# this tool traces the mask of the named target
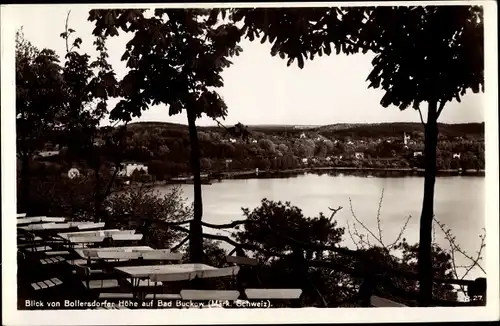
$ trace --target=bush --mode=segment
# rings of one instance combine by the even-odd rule
[[[130,187],[126,191],[122,191],[109,197],[104,204],[108,212],[108,223],[107,227],[137,227],[138,233],[142,233],[147,244],[155,248],[169,248],[182,238],[182,234],[175,232],[171,229],[161,229],[148,225],[155,220],[171,222],[187,220],[192,217],[192,208],[186,205],[180,187],[172,187],[168,192],[161,194],[157,189],[142,187]]]

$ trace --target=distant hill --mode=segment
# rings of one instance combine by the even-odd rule
[[[386,137],[402,133],[423,132],[425,127],[420,123],[395,122],[391,123],[361,124],[339,124],[322,126],[314,129],[313,130],[319,133],[326,134],[333,134],[339,136],[352,136],[354,135],[362,137]],[[439,131],[442,135],[453,136],[473,135],[478,136],[484,135],[484,122],[482,123],[443,124],[438,124]]]
[[[391,122],[389,123],[372,123],[368,124],[358,123],[351,124],[347,123],[319,126],[283,125],[252,125],[248,126],[248,130],[258,132],[275,134],[276,133],[299,133],[307,130],[329,136],[344,137],[388,137],[404,133],[421,132],[425,131],[421,123],[398,122]],[[484,122],[482,123],[441,124],[439,124],[439,130],[441,134],[452,137],[468,135],[475,136],[484,136]],[[188,125],[174,123],[162,122],[137,122],[129,124],[129,129],[133,131],[138,131],[142,129],[157,128],[175,130],[186,130]],[[198,130],[210,130],[214,131],[223,129],[213,126],[199,126]],[[233,125],[227,125],[228,128]]]

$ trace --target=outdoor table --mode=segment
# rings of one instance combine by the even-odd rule
[[[108,229],[110,230],[92,231],[80,231],[72,232],[58,233],[58,236],[62,238],[67,240],[72,237],[83,236],[89,236],[93,235],[94,236],[105,235],[110,234],[116,232],[120,232],[120,230],[116,229]],[[134,231],[135,233],[135,230],[131,230]]]
[[[38,224],[32,224],[25,226],[21,226],[17,228],[27,231],[44,230],[44,228],[45,226],[54,224],[55,225],[57,223],[42,223]]]
[[[27,224],[45,222],[64,222],[66,218],[62,217],[51,217],[41,216],[38,216],[34,217],[25,217],[17,218],[16,223],[19,224]]]
[[[93,259],[98,259],[97,254],[97,252],[106,251],[116,251],[131,252],[135,250],[136,251],[149,251],[154,249],[148,246],[125,246],[123,247],[116,247],[96,248],[76,249],[74,250],[81,258],[86,259],[88,258]]]
[[[96,236],[90,235],[92,236],[84,236],[70,237],[68,240],[68,241],[71,245],[78,244],[89,244],[100,243],[104,241],[105,237],[103,236]]]
[[[181,253],[174,253],[169,250],[155,250],[139,251],[135,250],[131,251],[121,251],[115,250],[113,251],[99,251],[96,253],[98,258],[106,260],[121,259],[140,259],[144,260],[167,261],[179,261],[183,258]]]
[[[16,221],[17,224],[24,224],[37,223],[42,222],[42,216],[37,216],[35,217],[28,217],[18,218]]]
[[[90,229],[96,229],[101,228],[105,226],[105,223],[103,222],[99,223],[95,223],[89,222],[91,223],[79,224],[78,223],[77,227],[79,230]]]
[[[196,278],[208,278],[229,276],[233,276],[237,274],[239,270],[238,266],[227,267],[223,268],[218,268],[204,264],[194,263],[188,264],[159,265],[139,266],[115,267],[115,270],[124,275],[131,280],[134,298],[142,299],[145,293],[141,293],[139,288],[142,282],[146,280],[155,284],[159,282],[171,282],[188,280],[192,280]]]
[[[72,228],[72,225],[69,223],[52,223],[48,224],[41,224],[43,225],[42,229],[45,230],[61,230],[68,229]]]

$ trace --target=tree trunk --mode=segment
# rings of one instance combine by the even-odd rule
[[[425,126],[425,171],[424,192],[422,210],[420,221],[420,228],[419,251],[418,263],[420,290],[420,305],[425,307],[430,305],[432,300],[433,270],[431,253],[432,245],[432,228],[434,213],[433,209],[434,203],[434,193],[436,174],[436,153],[438,129],[437,124],[437,101],[429,102],[427,122]]]
[[[100,158],[95,157],[93,163],[94,164],[93,168],[95,181],[94,186],[95,197],[94,200],[94,218],[95,222],[100,222],[101,212],[102,201],[101,198],[101,181],[99,171],[100,173]],[[94,150],[93,152],[93,155],[96,155]]]
[[[201,186],[200,167],[200,152],[199,143],[196,126],[196,115],[187,108],[188,123],[191,149],[191,167],[194,180],[194,218],[190,225],[190,263],[198,263],[202,262],[203,250],[202,227],[201,221],[202,221],[203,210]]]

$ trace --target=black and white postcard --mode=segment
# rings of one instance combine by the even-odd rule
[[[10,325],[284,323],[436,321],[487,321],[499,319],[499,283],[497,9],[494,1],[388,2],[107,4],[7,5],[1,7],[2,237],[3,324]]]

